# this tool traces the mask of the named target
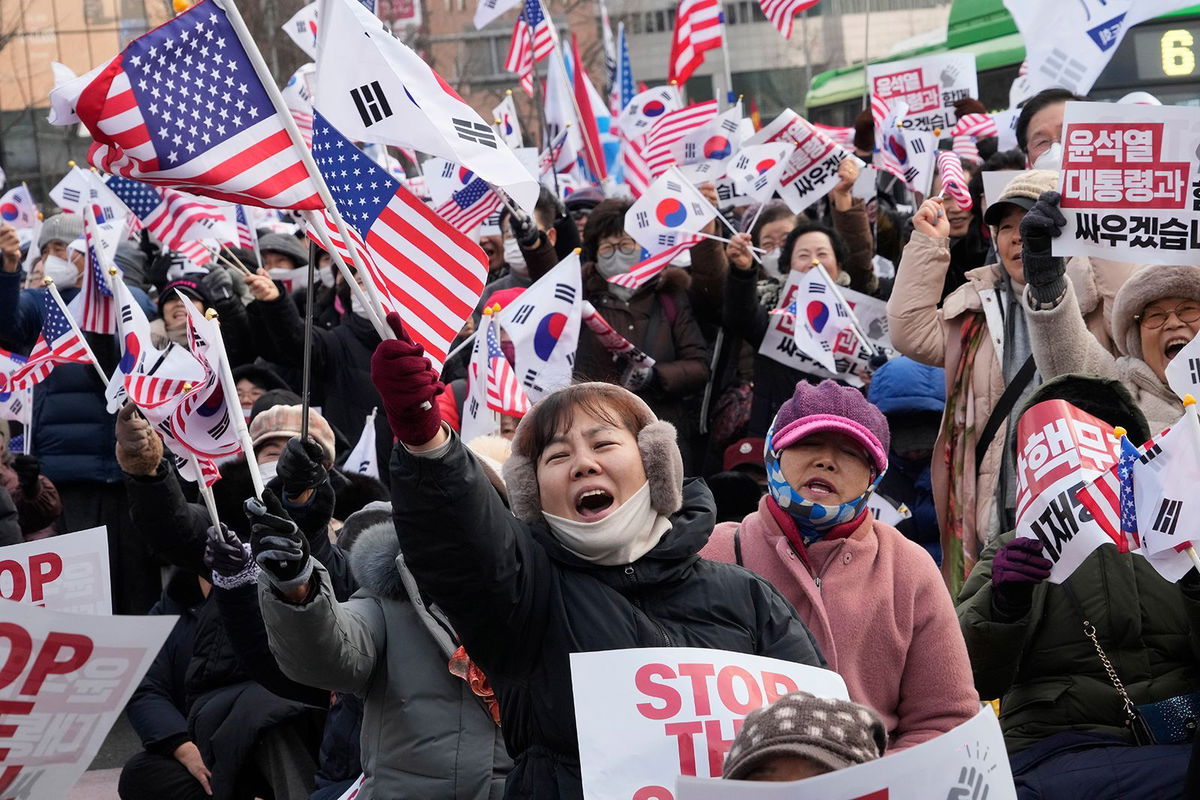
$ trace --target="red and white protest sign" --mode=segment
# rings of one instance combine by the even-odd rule
[[[832,671],[759,656],[698,648],[647,648],[578,653],[571,653],[571,668],[584,797],[594,800],[674,800],[672,788],[678,775],[719,777],[727,750],[748,713],[791,692],[803,690],[819,696],[849,699],[843,679]]]
[[[1200,139],[1200,113],[1189,107],[1069,102],[1064,114],[1062,171],[1059,186],[1062,210],[1067,222],[1062,235],[1054,240],[1054,255],[1086,255],[1139,263],[1195,265],[1200,254],[1200,159],[1195,143]]]
[[[791,109],[785,109],[772,122],[744,141],[743,146],[777,142],[788,142],[797,146],[780,175],[777,192],[794,213],[799,213],[828,194],[840,180],[836,172],[842,160],[853,156],[849,151],[839,145]]]
[[[935,55],[885,63],[868,65],[867,72],[870,93],[878,96],[890,105],[903,101],[908,107],[907,115],[901,123],[902,127],[913,127],[923,131],[933,131],[936,127],[948,131],[958,121],[953,104],[962,98],[979,96],[974,53]]]
[[[676,785],[675,800],[1016,800],[1016,792],[999,723],[991,707],[985,706],[976,717],[942,735],[911,748],[873,761],[799,781],[777,782],[721,781],[680,777]]]
[[[91,761],[176,622],[176,616],[132,617],[92,616],[58,613],[31,605],[0,601],[0,763],[0,797],[30,800],[62,800]]]
[[[36,605],[55,611],[86,614],[107,615],[112,614],[112,597],[106,528],[102,526],[78,532],[0,548],[0,599]]]
[[[1054,563],[1048,581],[1061,584],[1099,545],[1113,542],[1076,495],[1080,489],[1110,469],[1116,462],[1117,443],[1110,425],[1062,400],[1047,400],[1028,409],[1018,420],[1016,468],[1017,477],[1016,526],[1018,536],[1037,538],[1042,542],[1044,556]]]

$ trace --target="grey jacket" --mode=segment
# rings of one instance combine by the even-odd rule
[[[270,646],[283,672],[294,680],[329,690],[354,693],[365,699],[362,732],[362,765],[367,780],[358,796],[364,800],[495,800],[502,797],[505,778],[511,767],[501,733],[485,706],[464,681],[448,672],[448,661],[458,646],[456,635],[437,607],[427,607],[404,563],[391,520],[365,528],[350,552],[351,568],[361,587],[347,602],[339,604],[333,596],[325,568],[314,560],[313,579],[320,586],[309,602],[298,606],[281,598],[262,574],[258,591]]]

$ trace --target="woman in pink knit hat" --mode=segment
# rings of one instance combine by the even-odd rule
[[[936,565],[922,547],[873,517],[866,503],[885,473],[890,435],[885,416],[855,389],[827,380],[816,386],[801,381],[777,414],[767,435],[764,455],[769,487],[757,510],[738,523],[721,523],[700,554],[705,558],[743,565],[769,581],[792,603],[817,640],[830,665],[845,679],[851,699],[875,709],[886,723],[890,752],[922,743],[972,718],[980,708],[967,653],[951,600]]]

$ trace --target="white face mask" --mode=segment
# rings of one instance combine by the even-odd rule
[[[780,256],[780,248],[775,248],[760,256],[764,271],[771,275],[778,274],[779,270]]]
[[[647,480],[638,491],[607,517],[595,522],[581,522],[542,512],[554,536],[571,552],[586,561],[607,566],[633,563],[654,548],[671,526],[669,518],[659,515],[651,506],[649,484]]]
[[[72,288],[78,280],[81,273],[73,262],[51,254],[46,256],[43,261],[44,276],[53,279],[54,283],[61,288]]]
[[[360,317],[369,319],[372,316],[368,310],[360,300],[360,295],[357,293],[351,292],[351,312]]]
[[[259,464],[258,469],[264,485],[272,480],[277,474],[278,461],[274,460],[270,462]]]
[[[1062,153],[1062,146],[1060,142],[1055,142],[1044,152],[1038,158],[1034,164],[1032,169],[1059,171],[1061,170]]]
[[[504,238],[504,258],[513,273],[523,277],[528,276],[528,269],[523,252],[519,244],[515,238],[511,237]]]
[[[333,268],[328,266],[318,268],[318,274],[321,285],[328,287],[334,287],[334,281]]]

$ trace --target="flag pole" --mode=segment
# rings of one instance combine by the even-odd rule
[[[205,318],[215,323],[212,332],[215,339],[214,344],[221,350],[221,364],[218,377],[224,393],[227,407],[231,398],[237,398],[236,384],[233,378],[223,337],[218,312],[210,308],[205,313]],[[240,411],[236,413],[230,412],[244,452],[257,499],[262,500],[264,485],[255,456],[253,445],[244,416]],[[198,473],[199,483],[204,483]]]
[[[214,527],[218,532],[222,529],[213,493],[211,487],[206,484],[196,454],[188,450],[189,461],[196,478],[197,486]],[[251,460],[249,453],[246,460]]]
[[[105,375],[84,335],[60,295],[53,279],[48,276],[43,279],[46,288],[68,322],[74,334],[78,337],[94,368],[102,383],[107,386],[110,379]]]
[[[526,18],[523,7],[520,17],[526,22],[524,26],[529,39],[530,52],[532,61],[531,66],[531,74],[534,91],[533,102],[538,113],[541,130],[539,138],[551,152],[552,158],[554,155],[552,150],[553,142],[548,139],[548,125],[545,112],[543,95],[538,75],[537,65],[538,61],[534,52],[534,35],[532,26]],[[556,197],[562,197],[557,176],[557,158],[550,164]],[[554,24],[553,19],[542,5],[542,12],[551,27],[554,40],[557,46],[557,33],[553,28]]]
[[[378,335],[383,339],[392,338],[390,330],[378,314],[379,310],[372,298],[368,297],[338,251],[333,245],[326,232],[323,224],[319,219],[314,211],[304,211],[304,218],[310,230],[316,233],[324,250],[329,253],[337,269],[349,286],[352,293],[370,313],[370,320]],[[371,285],[371,281],[366,281],[367,286]]]
[[[720,13],[721,27],[721,49],[723,57],[724,77],[726,94],[725,95],[725,109],[731,108],[734,102],[734,92],[732,84],[732,75],[730,57],[730,49],[727,34],[727,26],[725,18],[725,13],[723,9]]]
[[[352,239],[322,174],[317,166],[310,150],[305,144],[302,136],[258,48],[233,0],[212,0],[224,10],[273,106],[308,172],[322,202],[332,216],[340,236],[345,244],[348,252],[352,252]],[[381,339],[394,338],[387,326],[376,326]],[[327,247],[336,264],[341,257],[335,249]],[[378,304],[379,298],[372,293],[372,299]],[[367,281],[369,288],[373,290],[372,281]]]
[[[318,249],[315,242],[309,241],[309,256],[307,268],[307,290],[304,323],[304,336],[302,362],[302,410],[300,436],[302,442],[308,439],[311,376],[312,339],[313,333],[313,309],[315,304],[314,285],[315,264],[318,256]]]
[[[24,455],[30,455],[32,447],[32,414],[31,412],[29,421],[23,425],[23,434],[22,451]],[[29,397],[32,398],[32,391],[30,391]]]

